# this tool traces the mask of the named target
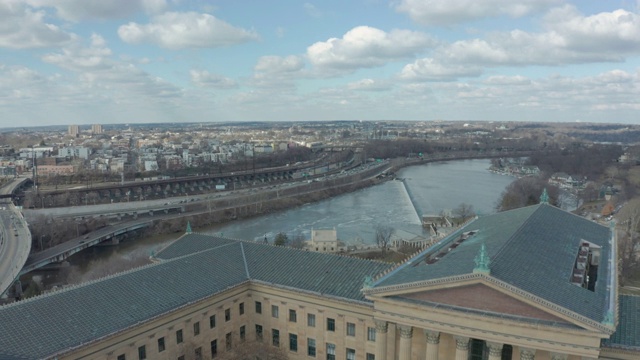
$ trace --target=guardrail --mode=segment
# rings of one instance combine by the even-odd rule
[[[10,259],[4,259],[10,262],[8,273],[0,274],[0,295],[5,293],[12,285],[19,276],[23,267],[26,262],[30,252],[31,246],[31,234],[27,224],[22,214],[12,203],[8,203],[7,208],[11,213],[10,227],[13,228],[14,234],[10,234],[11,229],[3,228],[2,233],[3,246],[7,246],[7,241],[16,241],[17,250],[14,256],[10,256]]]

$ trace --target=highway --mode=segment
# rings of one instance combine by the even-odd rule
[[[0,295],[4,294],[8,288],[12,286],[15,280],[19,275],[21,270],[27,259],[31,248],[31,235],[27,224],[23,217],[22,213],[14,206],[10,199],[0,199],[0,206]],[[6,195],[11,193],[27,179],[23,178],[16,178],[11,182],[0,188],[0,194]]]

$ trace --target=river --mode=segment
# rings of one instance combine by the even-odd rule
[[[495,205],[504,189],[515,179],[489,172],[490,160],[465,160],[433,163],[405,168],[398,172],[397,177],[405,181],[396,180],[385,182],[378,185],[299,207],[254,218],[238,220],[209,229],[195,229],[201,232],[241,239],[263,240],[265,235],[271,243],[277,233],[284,232],[290,235],[301,233],[308,239],[312,229],[330,229],[336,227],[338,239],[351,243],[375,244],[375,224],[384,224],[417,235],[422,235],[421,214],[438,214],[443,210],[452,210],[462,203],[471,204],[476,213],[483,214],[495,213]],[[179,234],[125,242],[116,247],[97,247],[75,255],[69,259],[71,265],[83,271],[91,261],[107,262],[121,262],[126,259],[144,256],[163,247]]]

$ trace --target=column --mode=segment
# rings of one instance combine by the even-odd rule
[[[469,351],[469,337],[455,336],[456,345],[455,360],[467,360]]]
[[[432,331],[425,329],[424,332],[426,339],[427,344],[426,349],[426,360],[438,360],[440,333],[436,331]]]
[[[400,332],[400,336],[399,353],[398,360],[411,360],[411,351],[412,331],[412,327],[404,325],[397,325]]]
[[[501,360],[503,344],[499,343],[489,342],[487,342],[487,346],[489,351],[489,360]]]
[[[387,339],[388,323],[385,321],[375,320],[376,332],[376,349],[375,360],[386,360],[387,352]]]
[[[535,349],[521,348],[520,349],[520,360],[534,360],[535,358]]]

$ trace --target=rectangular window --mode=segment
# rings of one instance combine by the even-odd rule
[[[272,317],[277,318],[279,317],[279,309],[277,305],[272,305],[271,309],[272,311]]]
[[[230,332],[225,335],[226,349],[227,351],[231,350],[232,346],[232,333]]]
[[[244,313],[244,303],[240,303],[239,306],[239,315],[243,315]]]
[[[196,336],[200,334],[200,326],[199,322],[195,322],[193,325],[193,328],[194,336]]]
[[[199,347],[194,350],[195,360],[202,360],[202,349],[203,348]]]
[[[213,315],[209,317],[209,322],[211,330],[212,329],[216,327],[216,317],[217,316]]]
[[[226,322],[230,321],[231,317],[231,311],[230,309],[226,309],[225,312],[225,322]]]
[[[315,357],[316,355],[316,343],[315,339],[309,338],[307,340],[308,349],[307,354],[308,352],[308,356]]]
[[[183,333],[182,329],[176,331],[176,343],[179,344],[183,342]]]
[[[279,330],[275,329],[272,329],[272,345],[278,347],[279,347],[280,342],[279,341]]]
[[[354,349],[351,349],[347,348],[346,351],[346,359],[349,360],[355,360],[356,358],[356,353]]]
[[[140,360],[144,360],[147,358],[146,355],[146,346],[143,345],[143,346],[138,347],[138,359]]]
[[[370,353],[367,353],[366,356],[366,360],[375,360],[375,355]]]
[[[256,301],[255,304],[255,313],[258,314],[262,314],[262,303],[260,301]]]
[[[298,339],[297,334],[291,334],[290,332],[289,337],[289,347],[290,351],[297,352],[298,348],[298,344],[297,339]]]
[[[376,337],[376,329],[373,327],[368,327],[367,330],[367,340],[370,341],[374,341],[375,343]]]
[[[117,356],[117,360],[126,360],[126,358],[125,354],[122,354]]]
[[[166,347],[165,345],[165,341],[164,337],[160,337],[157,341],[158,348],[158,352],[162,352],[164,351]]]
[[[240,333],[239,331],[240,336],[240,340],[243,341],[245,340],[246,336],[246,329],[244,325],[240,327]]]
[[[327,331],[335,331],[335,319],[329,318],[327,318]]]
[[[262,341],[263,339],[263,329],[262,325],[255,324],[256,336],[256,340],[258,341]]]
[[[326,346],[327,360],[335,360],[335,344],[327,343]]]
[[[297,322],[297,317],[296,310],[290,309],[289,310],[289,321],[294,323]]]
[[[309,327],[315,327],[316,325],[316,318],[315,314],[307,314],[307,322]]]
[[[351,323],[347,322],[347,336],[355,336],[356,334],[356,327],[355,323]]]
[[[211,357],[213,358],[217,357],[218,350],[217,349],[217,339],[215,339],[210,342]]]

